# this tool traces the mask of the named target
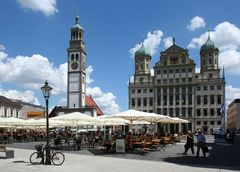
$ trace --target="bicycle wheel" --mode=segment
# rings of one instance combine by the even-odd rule
[[[43,162],[42,161],[42,157],[41,155],[40,157],[38,152],[33,152],[35,153],[32,153],[30,157],[30,161],[33,165],[42,164]]]
[[[56,165],[62,165],[65,160],[65,157],[63,153],[59,152],[55,152],[55,154],[54,152],[51,159],[53,164]]]

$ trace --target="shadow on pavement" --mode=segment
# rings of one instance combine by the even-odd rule
[[[193,167],[199,167],[203,168],[204,167],[209,168],[213,168],[220,169],[218,168],[229,170],[235,170],[239,171],[240,169],[240,157],[239,159],[240,151],[240,136],[236,137],[234,143],[230,144],[226,142],[217,142],[210,144],[207,145],[212,148],[208,153],[206,158],[202,157],[201,158],[202,153],[200,150],[200,157],[197,158],[193,156],[186,156],[186,155],[174,157],[168,157],[163,159],[163,161],[177,164],[190,166]]]

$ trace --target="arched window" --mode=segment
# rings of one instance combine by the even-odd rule
[[[76,61],[80,60],[79,59],[79,54],[76,54]]]
[[[74,61],[74,54],[71,54],[71,61]]]
[[[212,59],[210,57],[209,59],[209,63],[211,66],[212,62]]]

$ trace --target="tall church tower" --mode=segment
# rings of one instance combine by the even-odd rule
[[[71,31],[71,38],[69,42],[69,48],[67,49],[68,53],[68,69],[67,100],[67,105],[69,109],[86,107],[85,106],[86,86],[86,67],[85,69],[86,61],[86,54],[85,45],[83,40],[84,30],[80,25],[80,19],[78,15],[76,18],[75,25],[72,26]]]

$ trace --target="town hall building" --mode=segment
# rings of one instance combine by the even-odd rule
[[[176,45],[174,38],[173,41],[173,45],[168,48],[164,51],[160,53],[160,59],[154,64],[154,75],[151,77],[151,57],[148,51],[142,43],[141,47],[135,52],[135,69],[133,82],[129,82],[129,109],[134,109],[147,112],[152,112],[172,117],[178,117],[189,120],[192,123],[186,124],[179,124],[177,127],[178,131],[202,129],[206,132],[214,128],[218,128],[222,126],[222,115],[220,111],[222,105],[225,99],[225,84],[224,71],[221,77],[218,59],[219,50],[215,43],[210,39],[210,32],[206,43],[201,46],[200,53],[200,73],[196,72],[196,65],[189,55],[188,50]]]

